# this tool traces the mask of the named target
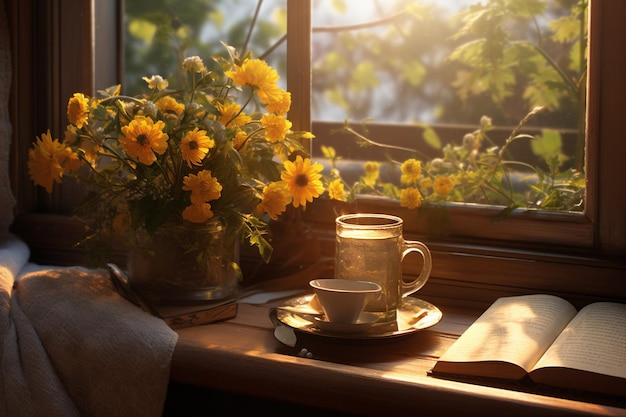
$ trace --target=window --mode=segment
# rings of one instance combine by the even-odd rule
[[[584,177],[582,168],[583,158],[576,158],[578,143],[584,149],[584,114],[586,74],[586,2],[524,1],[444,2],[421,0],[398,0],[385,2],[384,9],[379,1],[332,1],[318,0],[313,2],[313,95],[311,112],[313,121],[343,123],[345,119],[358,131],[362,120],[369,119],[368,125],[382,124],[397,127],[393,136],[385,135],[383,126],[372,140],[398,147],[358,146],[363,140],[355,135],[323,137],[314,143],[337,147],[351,175],[355,168],[344,160],[354,158],[378,161],[388,174],[386,187],[356,185],[357,189],[397,197],[400,190],[418,190],[428,203],[465,202],[513,207],[519,205],[554,210],[582,211]],[[502,164],[496,164],[497,154],[512,130],[537,105],[545,108],[526,120],[523,133],[537,131],[538,139],[518,138],[506,147]],[[410,158],[420,161],[422,174],[416,184],[400,185],[399,163]],[[430,184],[437,178],[455,186],[436,194]]]
[[[626,166],[619,158],[626,153],[626,145],[622,139],[622,117],[618,110],[626,85],[623,75],[626,50],[620,19],[626,5],[617,1],[591,1],[591,9],[588,110],[587,181],[587,207],[583,216],[564,213],[522,213],[497,224],[493,222],[494,211],[487,208],[455,207],[448,210],[450,220],[448,237],[428,236],[425,224],[401,207],[373,201],[361,201],[357,209],[395,212],[405,218],[407,233],[414,237],[422,237],[433,249],[435,265],[431,292],[454,296],[455,290],[465,298],[487,298],[503,288],[533,288],[541,290],[603,296],[626,297],[620,281],[625,269],[623,257],[626,252],[626,194],[618,181],[626,176]],[[12,173],[14,193],[19,200],[15,230],[32,246],[35,257],[46,262],[72,262],[71,222],[66,219],[77,191],[67,187],[50,197],[36,191],[27,176],[26,157],[31,140],[49,127],[61,131],[67,98],[75,91],[87,91],[94,88],[93,69],[101,54],[91,51],[91,21],[85,17],[90,15],[93,2],[62,0],[10,0],[8,4],[14,51],[14,92],[11,103],[14,136]],[[296,52],[306,57],[307,47],[289,51],[289,41],[311,39],[306,35],[310,5],[308,1],[288,0],[289,19],[304,23],[290,31],[288,43],[289,68],[287,78],[288,88],[295,96],[290,118],[303,127],[309,123],[307,77],[310,72],[310,61],[292,58]],[[305,214],[331,247],[333,240],[335,206],[322,202],[310,207]],[[335,126],[313,122],[311,127],[318,137],[328,134]],[[115,9],[119,3],[111,0],[108,5]],[[97,28],[106,22],[97,18]],[[385,134],[394,135],[395,131],[386,129]],[[119,33],[112,21],[113,33]]]

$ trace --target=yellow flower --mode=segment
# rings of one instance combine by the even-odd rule
[[[374,185],[379,177],[379,173],[380,165],[378,162],[369,161],[365,163],[365,173],[364,182],[370,186]]]
[[[199,204],[192,204],[184,209],[182,215],[183,219],[195,223],[202,223],[212,218],[214,214],[211,209],[211,205],[208,203],[203,203]]]
[[[287,183],[288,190],[293,198],[293,206],[297,208],[301,205],[305,208],[307,201],[311,202],[325,191],[320,179],[323,166],[319,163],[315,163],[311,164],[310,158],[303,159],[299,154],[294,162],[288,160],[284,162],[285,171],[282,172],[281,179]]]
[[[428,190],[433,187],[433,182],[431,178],[429,177],[424,177],[420,179],[419,184],[419,185],[422,190]]]
[[[239,150],[241,150],[241,148],[244,144],[248,136],[247,132],[246,132],[242,130],[238,130],[235,135],[234,139],[233,140],[233,145],[234,149]]]
[[[257,205],[257,210],[263,213],[267,213],[272,220],[277,220],[279,215],[283,213],[286,209],[286,206],[292,201],[286,185],[284,181],[272,182],[264,188],[262,201]]]
[[[270,113],[267,113],[262,116],[261,123],[265,130],[265,135],[266,139],[272,143],[277,143],[282,141],[285,137],[293,124],[282,116]]]
[[[67,125],[63,142],[63,144],[67,146],[71,146],[77,144],[79,140],[79,139],[76,132],[76,127],[72,125]]]
[[[215,141],[207,136],[205,130],[199,130],[197,127],[188,132],[182,140],[180,145],[182,157],[187,162],[189,169],[194,165],[201,166],[204,158],[207,154],[209,150],[215,146]]]
[[[343,182],[341,179],[334,179],[329,185],[328,190],[330,198],[334,200],[345,201],[346,197],[345,196],[345,192]]]
[[[235,71],[225,71],[226,76],[232,79],[234,83],[242,86],[247,85],[251,87],[260,89],[267,88],[275,84],[279,78],[279,74],[264,61],[260,59],[248,59],[240,66],[235,66]]]
[[[421,207],[422,201],[422,197],[418,189],[413,187],[409,187],[401,190],[400,197],[400,205],[407,208],[412,209]]]
[[[75,172],[79,170],[83,164],[83,160],[81,160],[77,153],[73,152],[70,147],[65,147],[63,152],[65,155],[64,159],[62,163],[64,173]]]
[[[401,173],[402,171],[401,179],[402,184],[415,184],[421,175],[421,161],[414,159],[407,159],[401,166]]]
[[[289,111],[291,104],[291,93],[288,92],[275,85],[262,88],[258,92],[259,99],[266,104],[266,109],[270,112],[280,115],[284,115]]]
[[[160,120],[154,123],[152,119],[148,117],[138,116],[127,126],[122,126],[121,130],[124,135],[119,137],[119,141],[124,151],[132,158],[138,158],[140,162],[147,165],[151,165],[156,159],[155,153],[162,154],[167,150],[168,135],[162,131],[166,124]]]
[[[183,114],[185,108],[184,104],[178,102],[177,100],[170,96],[164,96],[155,103],[157,108],[161,113],[167,117],[173,117],[177,118]]]
[[[89,100],[81,93],[74,93],[70,99],[67,106],[67,116],[70,123],[75,125],[77,128],[81,129],[88,119],[89,111]]]
[[[164,90],[168,87],[169,83],[166,79],[163,79],[163,77],[159,75],[153,75],[149,78],[144,76],[142,79],[147,82],[149,88],[153,90],[156,89],[160,91]]]
[[[211,171],[207,170],[203,170],[195,174],[189,174],[183,178],[183,190],[187,191],[191,191],[191,200],[193,204],[201,205],[206,202],[218,199],[221,196],[222,186],[215,177],[212,176]]]
[[[252,118],[244,113],[241,112],[241,107],[239,104],[232,102],[228,103],[218,103],[216,107],[221,116],[217,120],[226,127],[235,126],[240,127],[250,122]]]
[[[48,193],[52,192],[53,182],[61,183],[61,178],[64,172],[61,162],[65,154],[63,150],[64,146],[55,138],[53,141],[49,129],[47,133],[43,133],[40,138],[38,137],[33,149],[29,150],[28,166],[29,174],[35,183],[45,188]]]
[[[434,181],[432,186],[435,193],[439,195],[444,196],[448,194],[453,187],[453,183],[448,177],[442,176],[438,176]]]

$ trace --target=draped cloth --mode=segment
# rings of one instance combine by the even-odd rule
[[[177,340],[177,334],[161,320],[146,313],[120,296],[115,290],[106,271],[76,267],[34,267],[28,263],[28,247],[16,237],[0,243],[0,415],[5,417],[56,416],[70,417],[75,416],[94,417],[131,416],[154,417],[162,415],[167,390],[171,360]]]

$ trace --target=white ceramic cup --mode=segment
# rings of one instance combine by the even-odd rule
[[[310,286],[313,288],[327,320],[331,322],[346,324],[357,323],[367,301],[380,295],[382,289],[380,285],[373,282],[353,280],[328,278],[330,279],[317,279],[310,281]]]

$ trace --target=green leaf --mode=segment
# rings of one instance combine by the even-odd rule
[[[357,91],[364,90],[369,88],[376,87],[381,83],[376,73],[375,65],[371,62],[360,62],[354,69],[350,81],[350,89]]]
[[[427,144],[435,149],[441,149],[442,145],[441,139],[440,139],[435,130],[431,127],[427,125],[421,125],[424,129],[423,134],[423,139]]]
[[[426,68],[422,63],[417,60],[409,60],[402,63],[401,70],[401,78],[407,81],[410,85],[415,86],[421,85],[427,72]]]
[[[546,161],[548,161],[555,155],[561,155],[562,147],[562,141],[560,133],[556,130],[550,129],[544,129],[541,135],[536,136],[535,140],[531,141],[531,148],[534,154],[542,158]]]
[[[580,38],[580,29],[581,25],[579,19],[575,16],[569,15],[560,18],[549,23],[549,27],[554,31],[552,38],[554,41],[564,43],[571,42]]]
[[[147,20],[141,19],[132,19],[128,25],[128,30],[130,34],[139,39],[143,41],[148,45],[151,45],[155,36],[157,32],[157,26],[153,23]]]

